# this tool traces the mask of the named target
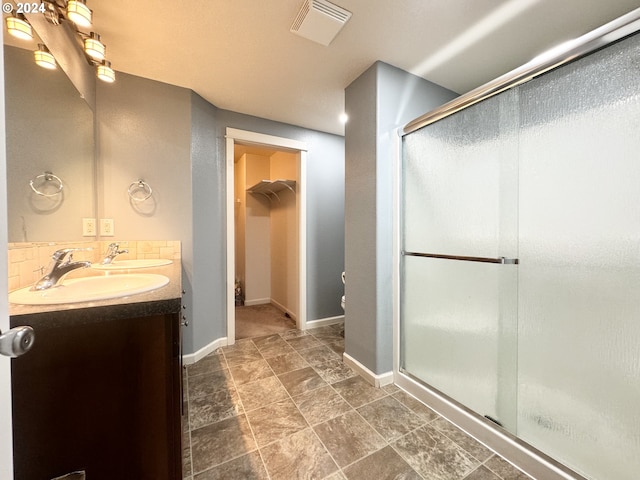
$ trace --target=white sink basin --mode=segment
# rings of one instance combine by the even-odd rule
[[[151,291],[169,284],[169,278],[163,275],[151,274],[114,274],[116,275],[97,276],[63,280],[60,286],[41,291],[33,291],[28,287],[17,290],[9,294],[9,302],[16,304],[31,305],[61,304],[94,301],[123,297]]]
[[[114,270],[131,269],[148,268],[162,266],[172,264],[172,260],[164,259],[143,259],[121,260],[115,259],[112,263],[104,265],[102,264],[92,264],[92,268],[100,270]]]

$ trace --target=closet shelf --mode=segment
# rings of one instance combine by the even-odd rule
[[[294,193],[295,193],[296,180],[278,179],[276,180],[263,180],[247,189],[247,192],[254,194],[260,194],[265,196],[271,200],[273,195],[279,201],[280,199],[276,193],[286,189],[287,189]]]

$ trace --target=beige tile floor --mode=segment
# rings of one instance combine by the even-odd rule
[[[521,480],[529,478],[418,401],[393,385],[378,390],[367,383],[340,360],[344,349],[343,326],[339,324],[305,331],[293,330],[240,340],[233,346],[220,349],[186,368],[185,385],[186,411],[183,430],[184,478],[189,480],[312,479],[342,480],[349,479]]]
[[[260,336],[264,336],[296,328],[296,321],[270,303],[261,305],[245,306],[237,306],[235,309],[235,315],[236,319],[235,326],[235,339],[250,338]]]

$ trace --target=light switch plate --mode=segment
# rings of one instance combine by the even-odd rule
[[[114,220],[112,219],[107,218],[105,219],[100,219],[100,235],[103,236],[114,236]]]

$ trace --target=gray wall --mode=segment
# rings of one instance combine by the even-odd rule
[[[346,273],[345,352],[377,375],[391,371],[393,367],[392,288],[393,263],[392,258],[393,191],[394,129],[456,97],[456,93],[382,62],[376,62],[345,89],[345,102],[349,121],[346,126],[345,147],[345,242]]]
[[[99,157],[99,217],[114,219],[114,239],[151,240],[181,240],[186,244],[191,245],[191,199],[190,192],[191,181],[190,168],[191,121],[190,90],[130,75],[119,73],[117,82],[109,85],[101,83],[98,87],[97,104],[97,114]],[[142,202],[132,201],[127,192],[130,184],[142,178],[154,189],[151,198]]]
[[[224,139],[219,139],[217,135],[218,110],[192,91],[191,98],[192,112],[191,153],[192,185],[189,192],[193,200],[192,222],[193,226],[193,258],[183,260],[183,267],[186,273],[183,278],[187,311],[191,320],[190,325],[184,332],[184,349],[186,354],[197,351],[216,339],[226,336],[226,248],[225,173],[226,157],[218,153],[220,141],[224,146]]]
[[[313,320],[341,315],[340,300],[342,289],[340,274],[344,268],[344,141],[342,137],[218,109],[190,90],[118,72],[118,81],[111,85],[98,85],[97,108],[99,164],[99,217],[115,219],[115,239],[156,240],[182,240],[184,299],[190,324],[184,331],[184,353],[193,353],[226,334],[226,189],[225,180],[226,150],[225,133],[229,127],[293,139],[308,145],[307,166],[307,320]],[[130,183],[141,177],[154,188],[154,200],[137,206],[130,203],[126,191]]]

